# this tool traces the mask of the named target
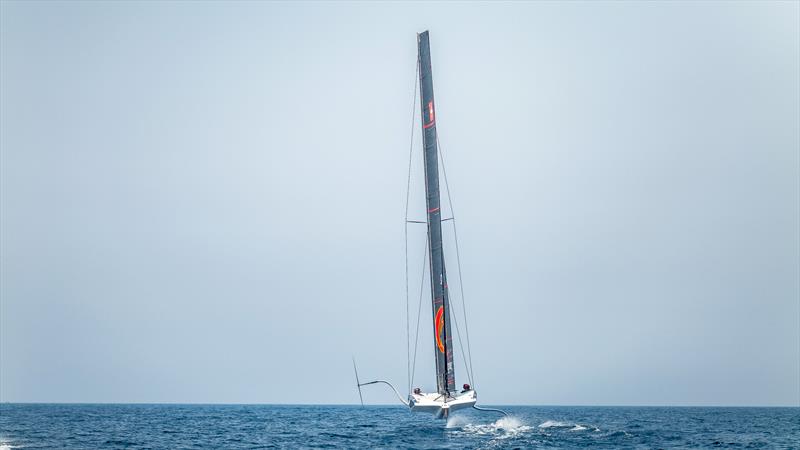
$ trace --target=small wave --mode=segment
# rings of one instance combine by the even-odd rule
[[[620,430],[616,431],[609,432],[606,436],[607,438],[612,437],[628,437],[632,436],[632,434],[627,432],[628,431]]]
[[[588,429],[588,428],[579,424],[575,424],[575,426],[574,427],[569,430],[571,431],[583,431]]]
[[[11,446],[10,444],[6,443],[0,443],[0,450],[10,450],[16,448],[20,448],[16,446]]]
[[[566,422],[555,421],[551,420],[548,420],[538,426],[540,428],[564,428],[571,427],[574,425]]]

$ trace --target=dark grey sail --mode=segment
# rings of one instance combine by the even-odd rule
[[[426,202],[428,217],[428,226],[430,265],[430,274],[433,308],[434,339],[436,360],[437,388],[440,394],[456,394],[453,355],[453,345],[450,320],[450,306],[443,252],[441,219],[436,118],[428,30],[418,35],[418,45],[420,89],[426,187]]]

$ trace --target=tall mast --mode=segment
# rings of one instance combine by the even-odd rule
[[[429,39],[429,31],[418,34],[418,47],[422,126],[426,188],[426,196],[428,235],[430,262],[430,272],[436,365],[437,391],[441,394],[456,393],[450,318],[450,307],[443,253],[441,219],[436,121]]]

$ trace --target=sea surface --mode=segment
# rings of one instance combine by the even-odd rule
[[[49,448],[60,449],[167,449],[190,448],[214,449],[307,448],[620,448],[800,448],[800,408],[582,407],[537,406],[533,407],[502,407],[512,415],[508,417],[472,410],[461,412],[447,420],[436,420],[431,415],[411,413],[401,406],[366,406],[223,405],[106,404],[0,404],[0,450]]]

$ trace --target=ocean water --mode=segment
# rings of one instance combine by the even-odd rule
[[[23,448],[96,449],[149,448],[153,449],[200,448],[216,449],[299,448],[625,448],[800,448],[800,408],[684,408],[662,407],[505,407],[511,417],[471,410],[459,413],[446,420],[437,420],[429,415],[412,413],[400,406],[366,406],[221,405],[99,404],[0,404],[0,450]]]

